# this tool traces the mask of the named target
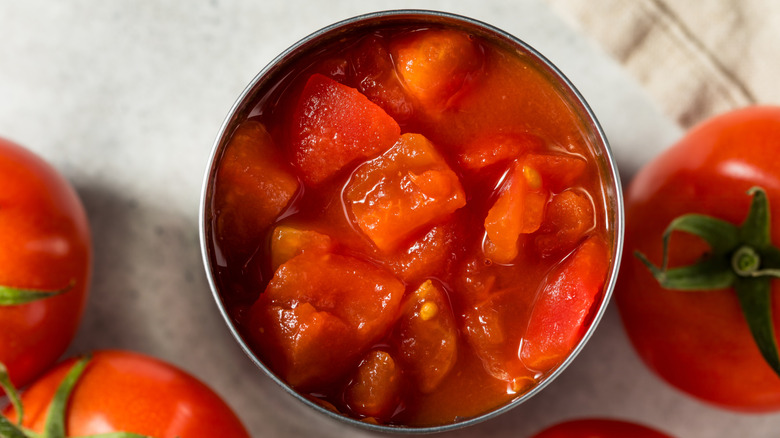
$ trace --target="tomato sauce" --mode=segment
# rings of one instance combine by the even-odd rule
[[[426,426],[445,424],[477,416],[526,393],[568,357],[587,329],[601,300],[612,251],[603,173],[580,117],[549,77],[520,52],[453,27],[380,26],[324,44],[278,77],[234,131],[220,154],[210,202],[213,252],[221,298],[244,339],[273,372],[303,395],[344,415],[379,424]]]

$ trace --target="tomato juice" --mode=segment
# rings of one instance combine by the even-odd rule
[[[607,301],[620,245],[620,199],[618,183],[603,135],[579,97],[539,56],[474,23],[437,15],[392,15],[364,20],[311,39],[304,47],[280,57],[244,97],[223,129],[204,191],[205,254],[220,305],[243,346],[277,378],[307,400],[336,413],[371,424],[421,428],[465,422],[515,402],[551,377],[578,347]]]

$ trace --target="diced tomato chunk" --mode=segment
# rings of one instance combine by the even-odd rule
[[[448,100],[462,88],[470,75],[480,68],[483,62],[483,54],[480,46],[465,33],[451,30],[429,29],[410,33],[407,37],[396,39],[391,45],[391,50],[398,74],[409,91],[421,104],[429,109],[445,109]]]
[[[391,56],[386,47],[384,39],[376,35],[370,35],[365,37],[352,53],[352,60],[351,79],[356,82],[356,88],[373,102],[381,107],[398,122],[406,121],[412,116],[414,108],[412,103],[396,73]]]
[[[497,200],[488,212],[484,224],[488,239],[485,245],[486,256],[499,263],[510,263],[518,254],[518,240],[520,235],[532,233],[538,229],[542,222],[547,198],[547,194],[541,191],[541,186],[537,180],[538,176],[533,169],[524,166],[516,161],[509,173]]]
[[[239,125],[225,149],[216,176],[216,187],[214,203],[216,215],[215,232],[223,251],[230,252],[227,256],[241,259],[241,263],[253,253],[262,240],[267,228],[285,208],[299,188],[299,181],[282,159],[265,127],[260,122],[248,121]]]
[[[518,313],[513,302],[518,291],[507,289],[492,293],[487,299],[467,310],[464,315],[464,332],[471,347],[481,361],[485,370],[493,377],[509,383],[509,389],[515,392],[520,392],[531,385],[534,381],[534,373],[525,366],[518,357],[518,351],[520,347],[526,318]]]
[[[250,336],[265,358],[269,358],[275,371],[296,388],[305,388],[328,382],[346,373],[363,352],[387,332],[395,320],[405,288],[392,274],[369,263],[352,257],[316,252],[304,252],[281,265],[258,300],[250,310]]]
[[[592,237],[587,240],[569,257],[548,275],[547,282],[540,291],[533,307],[520,354],[523,361],[529,368],[541,371],[548,370],[560,363],[571,353],[588,328],[594,307],[598,305],[610,262],[607,245],[601,238]]]
[[[475,254],[462,263],[458,276],[455,291],[451,296],[453,303],[456,308],[470,307],[478,304],[484,302],[497,287],[498,274],[497,269],[500,265],[493,264],[492,262],[481,254]]]
[[[574,186],[577,181],[584,173],[587,165],[584,159],[575,155],[549,154],[534,154],[532,153],[524,158],[524,164],[533,168],[540,173],[546,187],[554,192],[559,192]]]
[[[547,207],[546,217],[534,241],[537,249],[542,256],[561,255],[573,250],[584,236],[595,225],[594,208],[590,199],[585,195],[573,190],[567,190],[554,196]]]
[[[327,235],[311,230],[300,229],[289,226],[281,225],[275,228],[271,238],[271,254],[272,268],[274,272],[282,264],[296,256],[306,251],[313,251],[328,252],[333,246],[332,239]]]
[[[404,134],[392,148],[379,157],[360,166],[354,173],[345,190],[346,203],[358,226],[381,251],[390,251],[415,231],[445,218],[466,203],[465,194],[458,178],[434,147],[424,136],[417,134]]]
[[[423,393],[430,393],[436,389],[455,364],[458,353],[458,335],[454,317],[445,292],[431,280],[427,280],[412,294],[407,297],[402,305],[401,315],[396,327],[394,341],[397,345],[400,359],[417,384],[417,388]]]
[[[408,283],[418,283],[426,277],[433,276],[440,278],[446,278],[453,263],[459,255],[466,251],[461,242],[463,234],[462,227],[456,222],[451,219],[444,223],[436,225],[405,247],[400,248],[397,252],[386,255],[384,259],[387,266],[399,277]]]
[[[481,136],[464,146],[462,151],[458,156],[458,161],[463,168],[471,170],[478,170],[496,163],[517,159],[522,155],[530,151],[539,149],[544,146],[543,140],[537,136],[529,133],[509,134],[500,133]]]
[[[330,312],[317,310],[313,305],[307,302],[302,302],[292,306],[287,306],[270,304],[253,306],[250,314],[253,338],[271,365],[274,371],[296,388],[304,388],[334,379],[353,365],[356,347],[350,340],[353,336],[349,325]],[[342,347],[347,354],[343,356],[334,352]]]
[[[293,160],[306,183],[316,185],[328,179],[346,166],[359,159],[374,157],[392,146],[400,136],[400,127],[385,111],[354,88],[348,87],[320,74],[314,74],[309,78],[293,115],[290,134]]]
[[[378,419],[385,419],[391,416],[400,400],[400,394],[402,377],[401,370],[393,358],[388,352],[381,350],[372,350],[365,358],[358,367],[355,375],[347,387],[344,394],[347,403],[351,410],[362,416],[371,417]]]

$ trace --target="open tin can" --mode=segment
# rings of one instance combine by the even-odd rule
[[[230,110],[217,136],[204,180],[199,219],[202,254],[213,296],[235,339],[249,358],[284,390],[313,409],[341,421],[373,430],[414,433],[439,432],[471,425],[508,411],[538,393],[571,363],[593,333],[606,308],[616,280],[623,239],[623,204],[618,173],[605,134],[585,100],[563,74],[538,52],[512,35],[473,19],[440,12],[403,10],[367,14],[342,21],[311,34],[279,55],[254,78]],[[372,308],[364,293],[351,299],[353,285],[375,274],[382,271],[376,307],[393,314],[373,313],[352,320],[333,305]],[[390,212],[378,226],[365,205],[386,205],[381,198],[394,186],[409,187],[429,187],[400,201],[402,216]],[[329,337],[310,328],[335,315],[356,333]],[[304,226],[313,216],[306,209],[311,205],[349,226]],[[347,98],[349,107],[382,114],[361,122],[332,101]],[[416,260],[436,260],[435,275],[409,268]],[[389,146],[365,148],[357,143],[390,135]],[[411,163],[397,149],[434,157],[425,163]],[[414,333],[444,333],[441,342],[412,338]],[[318,272],[333,268],[335,272],[313,274],[296,271],[306,261]],[[449,319],[429,330],[421,321],[444,316]],[[408,207],[414,199],[434,199],[433,207]],[[490,400],[476,402],[480,390],[503,393]],[[305,369],[318,361],[321,368],[351,366],[337,372]],[[328,299],[311,298],[312,290],[330,290]],[[451,230],[448,224],[458,215],[469,217]],[[456,377],[472,372],[485,374],[462,382]],[[371,274],[352,276],[357,266],[366,266]],[[436,241],[439,225],[453,234]],[[407,217],[422,218],[423,225],[407,226]],[[356,235],[334,245],[347,228]],[[440,296],[426,305],[426,289]],[[394,387],[372,382],[379,374]],[[516,287],[525,298],[498,298],[511,295]],[[499,346],[498,338],[512,340],[511,346]],[[520,278],[536,278],[541,283],[530,285]],[[439,77],[429,75],[442,65],[444,70]],[[498,86],[484,84],[498,75]],[[517,213],[523,216],[519,223],[508,217]],[[445,413],[430,414],[437,404]],[[512,235],[508,243],[498,231]],[[352,126],[341,133],[339,123]],[[386,176],[370,176],[377,169]]]

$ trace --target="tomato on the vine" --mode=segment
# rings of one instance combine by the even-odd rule
[[[698,126],[639,172],[627,189],[625,249],[616,294],[616,301],[630,340],[647,365],[674,386],[698,398],[723,407],[749,411],[780,410],[780,361],[774,328],[780,324],[780,254],[776,247],[780,244],[780,107],[750,107],[716,117]]]
[[[249,438],[248,433],[240,420],[227,404],[211,389],[193,376],[163,361],[134,352],[114,350],[94,352],[88,360],[67,360],[59,364],[29,386],[20,398],[24,413],[22,427],[40,433],[47,424],[50,407],[63,381],[71,377],[72,391],[65,401],[57,400],[66,405],[63,424],[65,436],[88,436],[113,432],[120,432],[157,438],[181,438],[214,437]],[[17,420],[15,407],[10,404],[3,413],[13,424]],[[76,367],[83,367],[83,372],[74,379],[72,373]]]
[[[0,139],[0,362],[5,363],[15,384],[19,386],[26,384],[53,364],[65,350],[74,336],[81,318],[86,299],[90,274],[92,253],[89,229],[85,211],[74,189],[55,169],[33,153],[6,140]]]
[[[546,429],[536,434],[531,438],[624,438],[628,437],[635,438],[671,438],[670,436],[651,428],[634,423],[620,420],[619,419],[582,419],[572,420],[557,424]]]

